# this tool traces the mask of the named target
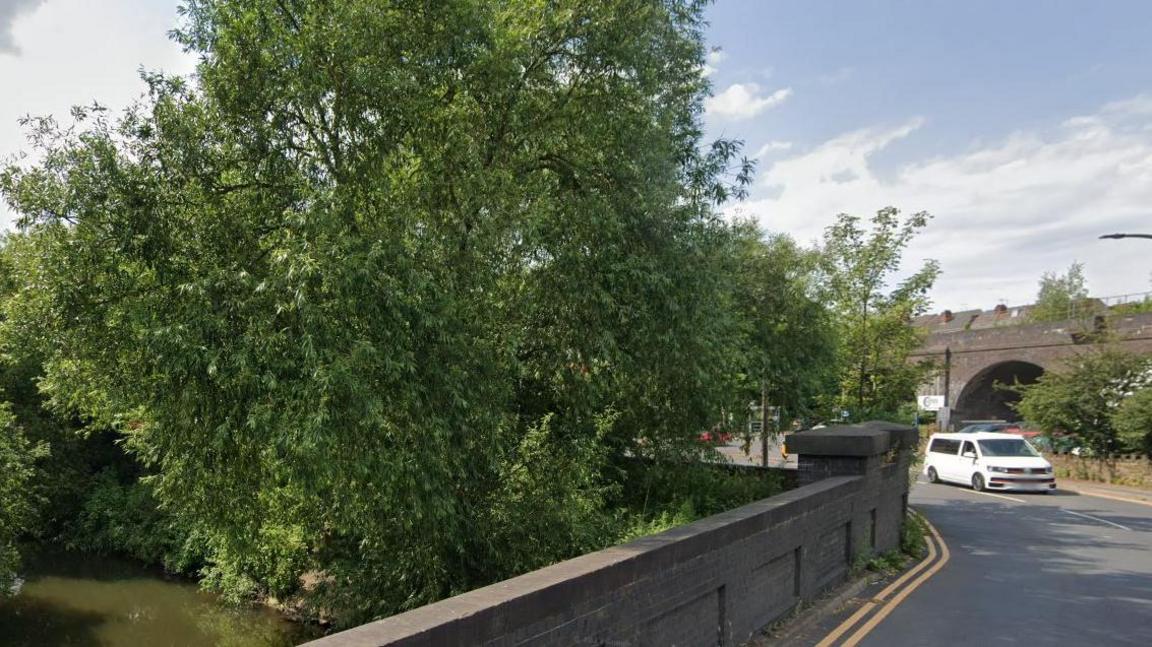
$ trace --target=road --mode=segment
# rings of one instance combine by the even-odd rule
[[[1152,645],[1152,506],[1062,492],[1050,494],[978,493],[960,486],[920,483],[914,487],[910,502],[935,525],[951,553],[950,562],[902,601],[859,644],[873,647],[947,645],[1067,645],[1071,646]]]

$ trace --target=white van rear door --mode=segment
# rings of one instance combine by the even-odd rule
[[[931,465],[935,467],[939,476],[943,480],[955,480],[957,457],[960,445],[960,441],[944,438],[933,439],[929,452]]]

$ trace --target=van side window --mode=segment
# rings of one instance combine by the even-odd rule
[[[965,454],[970,453],[974,456],[976,453],[975,445],[970,441],[965,441],[963,447],[961,454]]]
[[[929,449],[930,452],[954,455],[956,454],[960,444],[959,441],[946,439],[942,439],[938,438],[933,440]]]

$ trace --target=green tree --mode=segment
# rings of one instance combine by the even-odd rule
[[[703,1],[675,0],[601,3],[455,0],[435,4],[362,0],[315,2],[189,0],[177,40],[201,57],[195,82],[148,74],[149,97],[117,120],[98,106],[75,110],[76,125],[62,128],[49,118],[28,122],[40,162],[4,171],[0,189],[19,215],[21,233],[7,242],[17,289],[3,307],[5,348],[43,358],[42,388],[54,408],[116,432],[151,474],[150,491],[165,510],[193,528],[208,553],[207,583],[232,595],[297,593],[302,572],[323,572],[316,602],[345,624],[411,607],[582,551],[612,483],[602,445],[615,456],[696,452],[695,436],[733,406],[738,384],[739,319],[730,313],[729,233],[714,212],[716,204],[743,193],[751,168],[732,141],[701,147]],[[509,523],[528,520],[550,539],[526,551]]]
[[[36,461],[47,454],[46,445],[31,443],[16,424],[8,405],[4,404],[0,408],[0,598],[9,595],[13,588],[20,559],[16,544],[22,533],[29,529],[35,507],[34,493],[28,486],[36,472]]]
[[[799,247],[790,237],[779,235],[766,237],[753,222],[740,222],[733,227],[736,267],[734,271],[735,307],[743,316],[747,339],[745,396],[756,402],[763,398],[771,405],[780,407],[782,420],[802,419],[817,412],[820,397],[835,389],[836,370],[836,340],[832,315],[819,298],[819,252]]]
[[[1029,309],[1028,318],[1034,321],[1057,321],[1086,316],[1094,313],[1083,273],[1083,263],[1073,262],[1066,273],[1061,275],[1055,272],[1045,272],[1041,279],[1035,304]]]
[[[1123,399],[1112,415],[1112,425],[1116,430],[1120,446],[1152,456],[1152,386],[1148,385],[1149,369],[1146,368],[1141,380],[1143,384],[1135,391]]]
[[[933,369],[929,363],[909,361],[909,355],[922,344],[921,333],[910,325],[912,318],[925,312],[929,304],[927,295],[939,273],[939,264],[932,260],[893,286],[894,276],[900,269],[903,252],[930,220],[928,213],[919,212],[901,221],[898,209],[890,207],[880,210],[866,225],[858,217],[842,214],[825,232],[822,249],[825,297],[833,312],[839,343],[839,391],[830,404],[835,408],[848,410],[855,420],[892,415],[914,398],[916,389]]]
[[[1089,350],[1067,360],[1063,370],[1046,372],[1036,383],[1015,387],[1022,396],[1016,407],[1025,419],[1048,432],[1070,434],[1076,443],[1101,454],[1140,449],[1148,430],[1139,428],[1148,396],[1129,397],[1133,393],[1147,387],[1149,360],[1114,348],[1105,348],[1101,350]]]

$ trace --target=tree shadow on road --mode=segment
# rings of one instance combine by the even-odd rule
[[[1152,644],[1152,517],[1117,515],[1114,511],[1079,508],[1076,512],[1100,517],[1133,529],[1125,530],[1068,513],[1057,506],[958,500],[920,503],[915,506],[938,527],[954,557],[942,574],[925,585],[924,594],[959,592],[964,596],[935,610],[932,624],[938,628],[952,624],[959,633],[935,632],[937,644],[1024,644],[1035,645]]]

